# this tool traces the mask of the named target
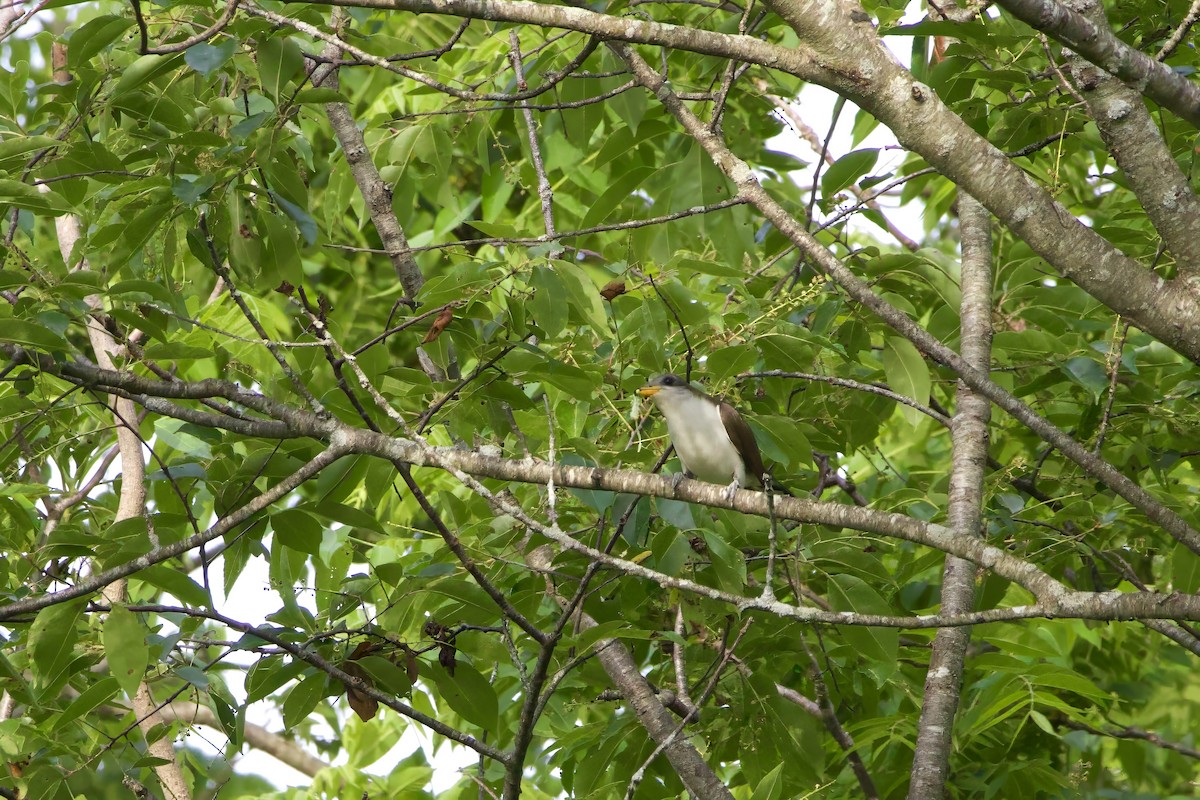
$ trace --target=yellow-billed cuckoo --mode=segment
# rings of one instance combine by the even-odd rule
[[[736,409],[727,403],[707,395],[673,374],[657,376],[637,393],[652,400],[666,419],[670,438],[686,474],[707,482],[727,485],[726,496],[730,498],[737,489],[742,487],[757,488],[763,486],[766,475],[761,454],[752,430]],[[772,487],[787,492],[773,481]]]

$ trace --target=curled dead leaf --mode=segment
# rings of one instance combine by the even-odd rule
[[[613,280],[600,289],[599,293],[605,300],[611,302],[617,297],[627,292],[625,281],[619,280]]]
[[[453,311],[453,307],[448,306],[439,313],[423,339],[421,344],[427,344],[437,339],[454,318]]]
[[[347,682],[347,699],[350,706],[362,721],[368,721],[376,716],[379,704],[377,700],[358,689],[351,683]],[[374,685],[369,675],[363,667],[353,661],[348,660],[342,666],[343,671],[349,675],[360,680],[369,686]],[[364,646],[360,645],[359,650]]]

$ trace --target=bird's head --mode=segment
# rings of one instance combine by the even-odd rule
[[[694,393],[692,387],[681,378],[673,374],[664,374],[654,378],[646,385],[636,391],[640,396],[654,400],[658,405],[665,401],[669,403],[672,398],[682,398]]]

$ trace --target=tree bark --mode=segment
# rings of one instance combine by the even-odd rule
[[[948,775],[954,721],[960,697],[965,656],[970,637],[970,627],[941,628],[935,637],[924,687],[924,693],[908,800],[936,800],[943,796]],[[983,478],[987,463],[990,402],[966,384],[958,382],[952,429],[953,450],[948,497],[948,524],[961,536],[981,537],[982,524]],[[963,359],[984,373],[990,366],[992,289],[990,214],[973,198],[961,193],[958,200],[962,247],[961,270],[961,351]],[[966,613],[974,607],[976,564],[953,556],[946,556],[941,594],[941,613]]]
[[[1200,269],[1200,201],[1192,190],[1188,180],[1167,147],[1140,94],[1081,56],[1075,55],[1070,60],[1071,74],[1104,141],[1169,252],[1175,256],[1181,268],[1195,275]],[[1108,25],[1103,6],[1096,0],[1073,0],[1074,9],[1105,29]]]

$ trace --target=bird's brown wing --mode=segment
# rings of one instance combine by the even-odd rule
[[[760,485],[765,471],[761,454],[752,430],[736,409],[726,402],[720,402],[718,406],[721,420],[735,448],[740,454],[746,466],[747,478],[752,481],[752,486]]]

